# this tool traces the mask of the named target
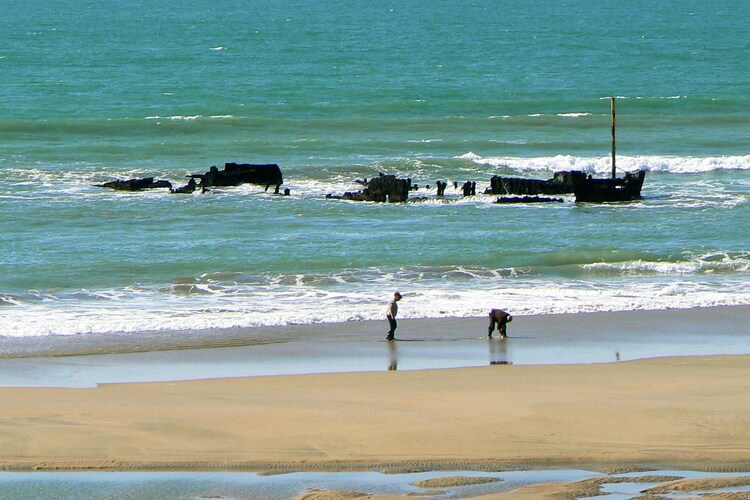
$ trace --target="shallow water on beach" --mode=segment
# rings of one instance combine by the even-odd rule
[[[92,342],[90,337],[76,337],[82,342],[74,346],[65,338],[57,339],[56,348],[48,342],[38,342],[40,351],[22,351],[29,347],[24,339],[0,342],[0,351],[16,351],[15,357],[0,358],[0,387],[90,387],[106,383],[165,381],[233,377],[376,371],[413,370],[492,366],[500,373],[508,365],[578,364],[619,362],[656,357],[750,354],[750,325],[746,320],[750,309],[742,307],[665,312],[660,311],[529,317],[519,317],[511,324],[508,339],[486,338],[486,323],[484,318],[402,321],[396,342],[385,342],[384,322],[364,322],[321,331],[316,327],[296,327],[280,333],[271,329],[261,338],[255,331],[246,333],[209,332],[191,339],[176,339],[165,331],[140,345],[142,352],[134,351],[128,338],[122,342],[123,351],[113,355],[112,337],[104,336]],[[227,345],[230,338],[237,344]]]
[[[408,4],[355,2],[333,7],[327,2],[240,4],[231,1],[137,4],[40,0],[17,6],[0,19],[0,96],[6,104],[0,111],[0,254],[0,336],[26,338],[86,334],[140,335],[145,331],[248,328],[379,319],[393,290],[406,292],[400,315],[405,318],[471,317],[500,306],[522,314],[682,308],[750,303],[750,192],[748,144],[750,125],[750,65],[746,56],[748,5],[727,0],[657,5],[646,1],[564,5],[548,0],[513,5],[482,0],[456,7],[453,2],[419,0]],[[576,205],[568,195],[560,205],[500,205],[483,192],[493,174],[548,178],[556,170],[579,169],[601,176],[610,172],[609,95],[618,95],[618,165],[622,170],[648,169],[643,200],[620,205]],[[162,191],[119,194],[93,185],[117,178],[152,176],[182,184],[187,176],[230,161],[280,164],[292,196],[274,196],[257,186],[217,189],[207,195],[177,196]],[[408,204],[381,205],[325,200],[325,194],[360,189],[354,181],[383,172],[409,177],[422,187]],[[438,181],[477,181],[479,196],[464,198],[451,186],[441,201],[428,186]]]
[[[431,472],[407,474],[385,474],[377,472],[328,473],[293,473],[265,476],[252,473],[200,472],[166,472],[132,473],[128,472],[0,473],[0,496],[5,495],[17,498],[31,498],[48,499],[64,497],[72,499],[121,498],[147,499],[152,498],[236,498],[240,499],[261,498],[272,500],[289,499],[313,489],[374,492],[385,494],[405,495],[411,493],[429,494],[432,498],[433,490],[410,486],[412,482],[456,474],[452,472]],[[456,498],[512,489],[535,482],[572,481],[591,477],[592,472],[569,470],[543,471],[492,473],[464,471],[460,475],[503,478],[503,482],[450,489],[450,493],[439,495],[434,498]]]
[[[272,500],[289,499],[315,489],[398,495],[423,495],[432,498],[465,498],[487,494],[511,491],[530,484],[553,482],[572,482],[603,475],[583,470],[539,470],[535,471],[484,472],[470,471],[438,471],[403,474],[386,474],[375,472],[303,473],[299,472],[265,476],[254,473],[228,472],[53,472],[18,473],[0,472],[0,495],[4,498],[67,499],[102,499],[106,498],[139,499],[187,498],[198,499],[239,499],[262,498]],[[604,484],[601,489],[607,496],[588,498],[608,498],[616,500],[626,500],[638,497],[642,490],[661,484],[661,482]],[[497,478],[498,482],[453,487],[425,488],[411,485],[415,482],[450,476]],[[619,474],[612,477],[673,476],[688,478],[712,478],[746,476],[742,473],[710,473],[691,471],[654,471],[646,473]],[[663,493],[663,498],[684,498],[695,496],[696,492]],[[750,491],[750,487],[713,489],[706,492]]]

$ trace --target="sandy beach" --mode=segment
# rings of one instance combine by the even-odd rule
[[[105,384],[90,388],[0,387],[0,467],[6,470],[243,470],[262,471],[359,470],[497,470],[563,467],[602,471],[677,468],[697,470],[750,471],[750,399],[745,397],[750,387],[750,355],[727,353],[723,355],[670,357],[603,363],[555,365],[520,365],[494,364],[481,367],[245,377],[177,381]],[[721,317],[740,318],[748,312],[743,308],[686,311],[682,323],[720,337]],[[565,319],[587,330],[588,315],[572,315]],[[730,334],[747,335],[747,323],[736,323]],[[611,332],[617,321],[599,322],[601,332]],[[513,323],[516,333],[523,332],[523,319]],[[681,335],[672,332],[675,345],[679,344]],[[671,311],[662,313],[679,317],[683,312]],[[521,339],[510,339],[502,342],[523,344]],[[663,329],[671,332],[674,322]]]

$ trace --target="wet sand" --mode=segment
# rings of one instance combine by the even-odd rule
[[[750,354],[750,307],[722,307],[705,309],[579,314],[519,317],[508,326],[511,339],[487,341],[487,318],[451,318],[424,320],[400,320],[397,335],[401,340],[394,343],[384,342],[386,321],[294,326],[248,330],[243,329],[201,332],[152,332],[135,335],[84,335],[38,339],[0,339],[0,387],[91,387],[104,383],[144,382],[256,376],[470,367],[504,364],[523,365],[600,363],[668,356]]]
[[[652,499],[675,498],[661,495],[683,494],[678,498],[738,500],[750,499],[750,491],[747,487],[750,483],[750,476],[739,476],[700,478],[690,478],[642,475],[626,477],[618,476],[602,476],[571,482],[553,482],[533,484],[519,488],[513,491],[474,497],[478,500],[531,500],[543,498],[554,499],[596,497],[616,493],[620,495],[629,495],[629,498]],[[614,488],[612,486],[626,484],[625,488]]]

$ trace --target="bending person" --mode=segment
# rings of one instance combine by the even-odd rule
[[[491,338],[496,325],[501,339],[507,338],[507,323],[511,322],[513,319],[512,315],[501,309],[491,309],[489,313],[489,320],[488,337]]]

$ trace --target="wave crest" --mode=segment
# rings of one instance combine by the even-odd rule
[[[644,156],[627,156],[621,155],[617,157],[618,168],[627,172],[642,169],[652,172],[658,172],[680,174],[688,174],[708,172],[719,170],[750,170],[750,155],[738,156],[696,157]],[[480,165],[509,168],[519,171],[536,172],[542,171],[547,172],[566,170],[579,170],[589,173],[606,174],[611,171],[611,156],[593,157],[584,157],[569,155],[559,155],[547,157],[533,157],[529,158],[513,157],[483,157],[471,151],[455,158],[471,161]]]
[[[669,262],[643,256],[619,256],[617,262],[596,262],[588,258],[573,262],[563,260],[525,268],[493,268],[457,266],[415,266],[393,269],[352,269],[334,273],[286,274],[214,273],[182,279],[178,283],[156,286],[94,291],[83,290],[73,293],[1,297],[7,306],[0,317],[0,336],[18,337],[88,333],[103,334],[111,333],[134,334],[149,331],[163,331],[244,328],[373,320],[383,320],[384,308],[394,290],[400,290],[405,297],[399,314],[405,318],[467,317],[484,315],[492,307],[507,308],[520,315],[699,307],[722,305],[748,305],[750,294],[750,253],[715,252],[698,255],[685,255],[680,260]],[[721,273],[720,279],[710,278]]]
[[[675,262],[661,261],[638,260],[622,262],[602,262],[585,264],[581,267],[590,272],[598,272],[624,274],[663,274],[672,275],[724,273],[746,273],[750,271],[750,253],[741,252],[736,254],[724,253],[712,253],[692,256],[688,256],[685,260]]]

